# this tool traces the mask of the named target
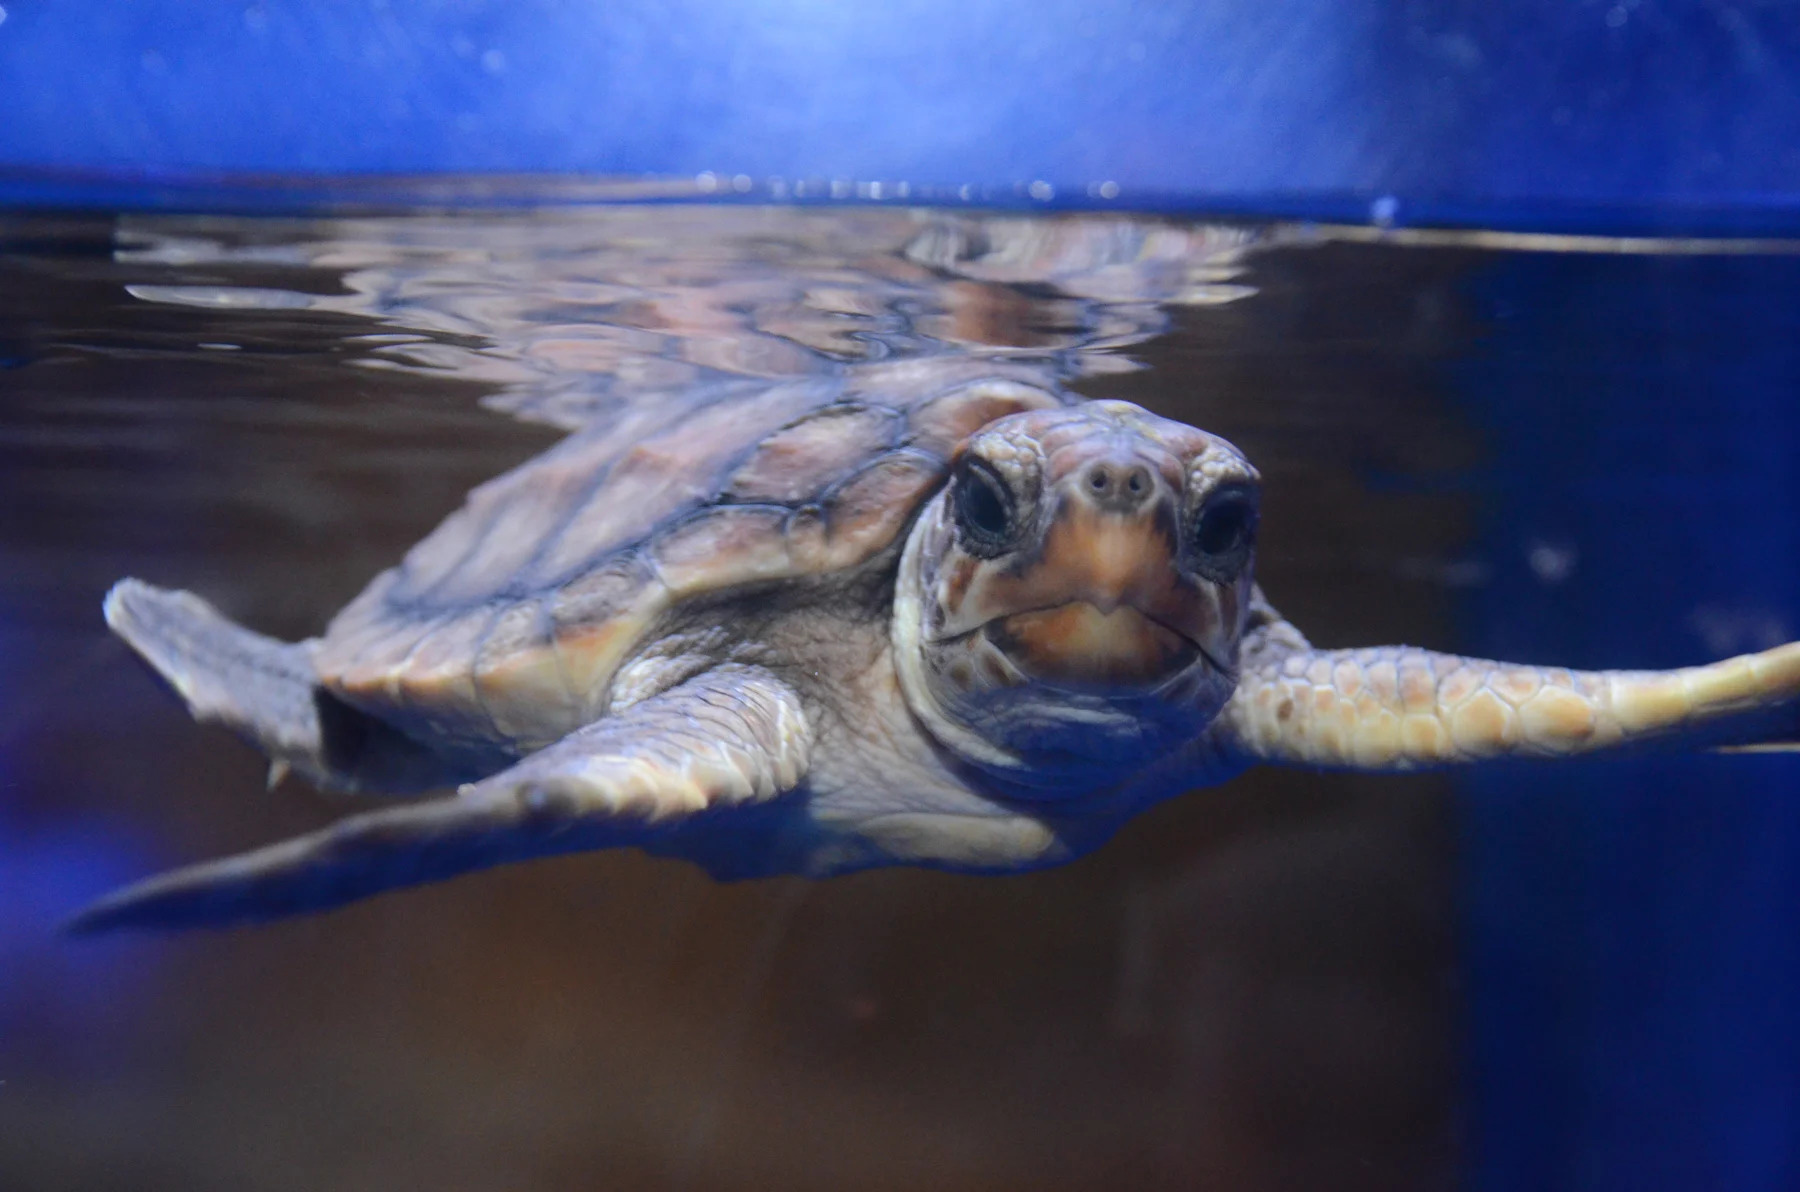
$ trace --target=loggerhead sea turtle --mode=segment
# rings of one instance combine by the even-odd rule
[[[197,597],[123,579],[106,598],[106,620],[175,688],[198,719],[225,724],[320,786],[399,795],[459,784],[455,795],[368,810],[308,836],[150,879],[101,899],[74,927],[217,925],[321,910],[369,895],[533,857],[624,845],[695,861],[719,877],[837,873],[890,863],[1002,872],[1065,862],[1095,848],[1146,806],[1263,762],[1364,770],[1411,770],[1507,755],[1560,756],[1622,746],[1800,697],[1800,642],[1684,671],[1590,673],[1455,657],[1409,647],[1317,650],[1267,603],[1253,580],[1259,474],[1230,442],[1120,401],[1084,401],[1003,360],[918,360],[871,371],[860,384],[789,383],[636,424],[591,427],[485,486],[308,642],[284,644],[234,625]]]

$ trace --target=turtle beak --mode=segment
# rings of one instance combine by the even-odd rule
[[[1075,601],[1044,610],[1016,614],[990,621],[982,631],[1028,677],[1074,686],[1152,687],[1185,670],[1204,654],[1195,642],[1126,605],[1107,612],[1086,601]]]

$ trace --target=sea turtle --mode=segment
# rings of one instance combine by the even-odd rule
[[[321,910],[369,895],[524,859],[618,845],[694,860],[719,877],[837,873],[890,863],[1004,872],[1065,862],[1095,848],[1146,806],[1263,762],[1364,770],[1409,770],[1511,755],[1558,757],[1676,734],[1725,717],[1734,728],[1800,695],[1800,643],[1674,672],[1583,672],[1455,657],[1410,647],[1317,650],[1270,606],[1254,581],[1259,473],[1232,443],[1121,401],[1086,401],[1003,356],[890,361],[834,383],[815,379],[655,407],[577,432],[537,459],[487,484],[308,642],[280,643],[233,624],[196,596],[123,579],[106,598],[105,617],[205,721],[223,723],[320,786],[401,795],[456,785],[456,793],[358,813],[309,836],[153,878],[104,898],[74,921],[77,929],[224,924]]]

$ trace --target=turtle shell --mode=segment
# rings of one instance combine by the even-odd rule
[[[960,441],[998,416],[1079,400],[1051,387],[1043,364],[947,357],[865,366],[833,378],[635,403],[604,424],[587,427],[527,463],[473,490],[464,505],[341,611],[313,648],[320,683],[351,705],[429,738],[533,750],[607,713],[612,676],[675,607],[697,596],[859,566],[891,547],[945,476],[948,457]]]

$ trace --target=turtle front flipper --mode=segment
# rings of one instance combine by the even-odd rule
[[[239,626],[192,592],[164,590],[130,577],[115,584],[104,601],[105,620],[180,696],[198,721],[222,724],[263,750],[273,761],[272,779],[289,766],[320,786],[338,790],[408,794],[448,784],[468,776],[459,766],[386,724],[345,704],[318,685],[307,644],[278,641]]]
[[[1296,641],[1294,649],[1265,651],[1249,659],[1222,720],[1236,748],[1257,760],[1368,770],[1407,770],[1469,762],[1504,755],[1557,757],[1602,750],[1679,734],[1734,741],[1756,740],[1776,711],[1800,699],[1800,641],[1702,666],[1665,671],[1578,671],[1467,658],[1408,647],[1316,651]]]
[[[318,832],[251,852],[170,872],[110,894],[70,921],[70,931],[89,932],[125,927],[174,928],[233,925],[325,910],[371,895],[522,860],[623,845],[650,844],[708,812],[772,799],[798,786],[807,769],[812,733],[798,698],[784,683],[757,668],[724,665],[582,729],[450,797],[351,817]]]

